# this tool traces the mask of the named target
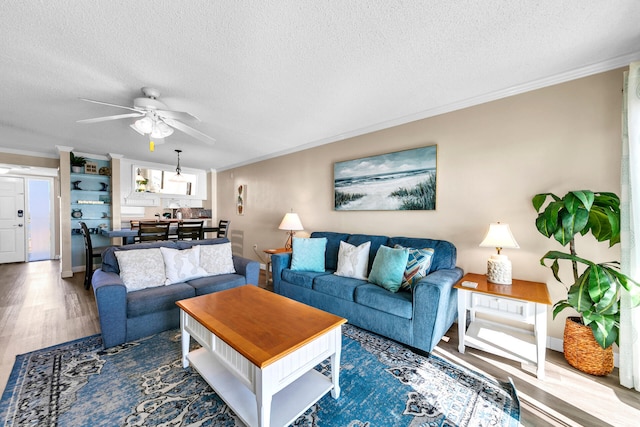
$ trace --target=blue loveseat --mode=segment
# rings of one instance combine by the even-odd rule
[[[272,261],[274,292],[346,318],[349,323],[430,353],[453,323],[457,314],[457,290],[451,287],[463,276],[463,271],[456,266],[456,248],[452,243],[442,240],[328,232],[313,232],[311,238],[326,238],[325,272],[315,272],[290,270],[292,253],[273,254]],[[410,291],[391,292],[366,280],[338,276],[333,274],[337,268],[340,240],[356,246],[371,241],[368,269],[369,273],[380,245],[392,247],[396,245],[413,248],[431,248],[435,250],[428,275],[420,280]]]
[[[146,243],[109,248],[103,254],[103,260],[101,268],[95,271],[92,277],[92,284],[98,311],[103,343],[105,349],[179,326],[179,309],[174,302],[180,300],[248,284],[257,284],[259,275],[259,263],[239,256],[232,256],[235,273],[205,276],[178,283],[147,288],[128,292],[120,274],[120,270],[115,251],[122,251],[163,247],[181,250],[197,245],[213,245],[230,242],[225,238],[188,241],[170,241]]]

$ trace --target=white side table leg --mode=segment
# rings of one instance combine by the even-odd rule
[[[187,368],[189,365],[188,357],[187,356],[189,352],[190,339],[190,335],[187,331],[185,327],[186,326],[187,314],[181,310],[180,313],[181,337],[182,361],[183,368]]]
[[[335,350],[334,354],[330,357],[331,363],[331,374],[333,386],[331,393],[332,397],[335,399],[339,398],[341,391],[339,381],[341,350],[342,339],[341,326],[332,331],[334,335],[335,341]]]
[[[534,329],[536,343],[537,361],[536,375],[539,380],[544,380],[545,376],[546,341],[547,331],[547,308],[545,304],[536,303],[535,305],[536,315]]]
[[[467,305],[467,295],[471,293],[458,289],[458,330],[459,340],[458,351],[464,354],[465,350],[466,319]]]

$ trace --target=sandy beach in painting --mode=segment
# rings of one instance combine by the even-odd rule
[[[389,196],[391,193],[401,188],[410,189],[422,182],[427,180],[430,174],[435,173],[435,170],[422,170],[414,174],[401,173],[397,174],[379,175],[336,181],[336,190],[348,194],[366,194],[362,198],[352,201],[336,208],[336,210],[397,210],[401,208],[402,200],[401,198]]]

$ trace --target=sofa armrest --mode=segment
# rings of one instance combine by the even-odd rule
[[[429,274],[418,282],[413,289],[414,338],[421,342],[414,342],[414,346],[431,351],[435,347],[454,321],[457,314],[457,290],[452,287],[463,275],[463,270],[458,267],[451,269],[441,269]]]
[[[103,271],[102,269],[97,269],[92,276],[92,285],[97,306],[104,348],[112,347],[124,343],[126,339],[126,319],[127,301],[126,297],[127,291],[123,281],[117,273]]]
[[[290,266],[292,255],[291,253],[280,253],[271,255],[272,281],[273,279],[274,292],[280,294],[280,284],[282,277],[282,271]]]
[[[250,259],[234,255],[233,258],[234,267],[236,271],[236,273],[245,276],[246,282],[248,284],[258,285],[260,266],[258,262]]]

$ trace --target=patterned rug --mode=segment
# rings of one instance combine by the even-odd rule
[[[180,335],[177,329],[103,351],[98,335],[18,356],[0,404],[0,419],[3,426],[196,426],[240,426],[244,425],[194,370],[181,368]],[[340,398],[336,400],[328,394],[295,421],[294,426],[347,426],[351,427],[408,426],[518,426],[520,406],[511,382],[502,383],[434,356],[421,356],[394,342],[346,324],[343,328],[343,344],[340,379],[342,390]],[[328,374],[329,364],[327,360],[315,369]]]

